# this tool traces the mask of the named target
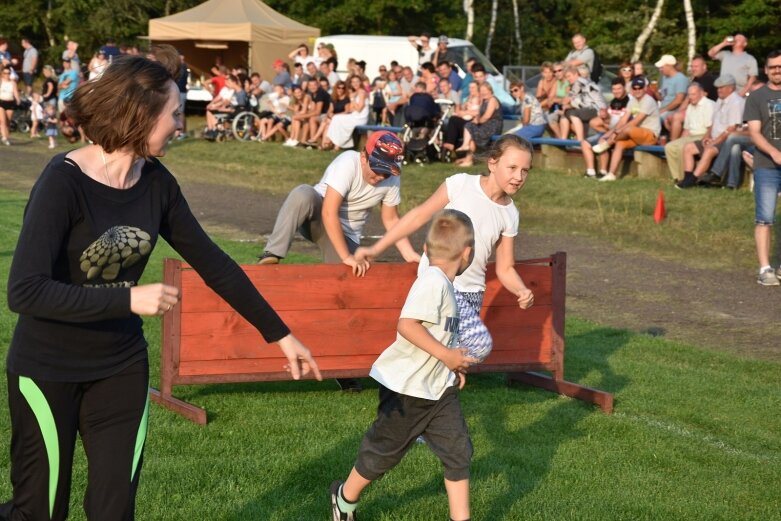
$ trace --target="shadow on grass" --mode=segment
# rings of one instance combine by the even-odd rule
[[[522,502],[526,496],[535,490],[551,470],[555,457],[560,447],[585,435],[578,424],[589,415],[604,414],[592,404],[566,398],[537,389],[529,401],[544,404],[550,402],[542,416],[516,430],[510,426],[518,420],[508,413],[508,403],[483,403],[475,410],[473,423],[485,433],[490,443],[476,451],[477,457],[473,462],[473,479],[476,484],[491,477],[505,487],[491,500],[484,512],[490,512],[491,519],[508,519],[513,506]],[[570,381],[583,383],[588,376],[588,386],[616,394],[629,383],[629,378],[614,373],[609,360],[611,355],[625,346],[631,336],[630,332],[601,328],[597,328],[579,335],[568,336],[566,340],[565,378]],[[494,448],[506,446],[510,440],[518,445],[518,451],[498,450]],[[543,512],[542,518],[551,518]]]
[[[514,515],[513,508],[540,485],[549,473],[560,447],[587,434],[578,426],[585,417],[604,414],[593,405],[523,386],[514,386],[508,391],[499,375],[481,375],[474,378],[475,391],[461,398],[471,431],[485,441],[475,447],[475,457],[472,464],[472,503],[479,506],[473,510],[483,513],[490,512],[490,519],[509,519]],[[327,490],[332,476],[346,475],[357,453],[361,435],[342,437],[330,450],[302,462],[294,470],[279,478],[278,484],[260,496],[247,502],[241,510],[229,514],[225,519],[237,521],[274,513],[289,519],[319,519],[328,516]],[[624,346],[632,335],[628,332],[599,328],[567,338],[569,381],[588,381],[589,386],[616,393],[628,385],[629,379],[612,371],[609,358]],[[429,478],[387,502],[393,504],[408,504],[425,497],[442,496],[442,502],[446,504],[441,467],[432,465]],[[518,417],[519,409],[537,417],[529,423]],[[510,399],[484,399],[492,392],[505,393]],[[490,489],[488,483],[501,483],[502,490]],[[318,480],[317,489],[313,491],[310,484]],[[278,511],[280,505],[284,505],[284,514]],[[247,390],[248,385],[240,385],[240,389]],[[387,498],[378,500],[385,505]],[[480,494],[491,495],[487,499]]]

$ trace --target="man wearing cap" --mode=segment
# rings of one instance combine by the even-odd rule
[[[285,89],[289,89],[292,85],[292,81],[289,70],[289,66],[284,62],[280,59],[276,59],[273,63],[273,68],[275,72],[275,75],[272,82],[272,85],[282,85]]]
[[[755,209],[755,240],[760,269],[757,283],[767,286],[778,286],[781,269],[774,271],[770,265],[771,227],[774,223],[778,196],[781,191],[781,48],[768,53],[765,69],[769,81],[764,86],[752,92],[747,100],[743,118],[748,124],[750,136],[756,148],[753,164]]]
[[[715,104],[710,131],[703,139],[688,143],[684,146],[683,155],[684,179],[675,185],[679,188],[684,189],[692,187],[697,184],[708,185],[721,181],[721,176],[712,172],[708,172],[708,168],[719,153],[728,138],[742,123],[745,98],[740,97],[736,92],[735,78],[729,74],[724,74],[715,80],[714,84],[718,92],[718,99]],[[700,159],[695,168],[695,159],[698,155]]]
[[[736,79],[736,85],[739,96],[746,97],[751,90],[753,84],[757,81],[758,71],[758,65],[756,59],[744,50],[748,45],[748,39],[742,34],[737,34],[733,36],[728,36],[721,42],[713,47],[708,51],[708,55],[713,59],[721,61],[721,74],[729,73]],[[723,49],[731,45],[731,51]]]
[[[640,145],[653,145],[657,141],[661,128],[657,102],[646,91],[647,84],[645,78],[637,77],[631,81],[631,95],[626,112],[613,129],[604,134],[593,148],[594,153],[601,154],[613,147],[610,157],[608,173],[601,177],[597,175],[599,181],[608,182],[617,180],[617,173],[625,151]]]
[[[686,144],[703,139],[709,133],[713,120],[715,102],[706,97],[704,90],[698,83],[692,83],[687,90],[689,103],[686,109],[682,135],[678,138],[665,144],[665,154],[669,171],[674,181],[680,181],[684,178],[683,149]]]
[[[446,61],[450,63],[456,63],[456,57],[454,53],[448,49],[448,45],[449,41],[447,35],[439,35],[438,42],[436,49],[433,54],[431,61],[435,67],[441,62]]]
[[[356,275],[362,276],[368,267],[367,263],[355,261],[353,254],[360,244],[363,228],[373,208],[381,203],[381,219],[387,231],[399,220],[398,207],[400,203],[400,179],[403,145],[396,135],[386,131],[374,132],[369,138],[364,151],[344,151],[328,167],[319,183],[314,186],[300,185],[289,194],[280,210],[272,232],[267,241],[264,252],[259,259],[259,264],[276,264],[287,255],[295,233],[299,232],[308,240],[318,245],[325,263],[343,263],[351,267]],[[405,261],[417,262],[420,258],[406,238],[396,244]]]
[[[670,118],[685,100],[689,81],[676,67],[678,62],[674,56],[667,54],[662,56],[660,60],[654,64],[659,69],[662,76],[659,92],[659,96],[660,106],[659,111],[663,123],[668,128],[668,118]]]

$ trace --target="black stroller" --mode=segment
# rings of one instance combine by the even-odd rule
[[[405,164],[412,163],[424,164],[445,157],[442,151],[442,134],[444,124],[451,114],[454,106],[452,101],[444,99],[438,99],[433,101],[438,107],[436,115],[431,116],[431,111],[427,111],[418,106],[412,105],[405,108],[405,115],[406,123],[402,132],[402,141],[405,145]]]
[[[9,123],[9,127],[11,131],[17,131],[25,134],[30,132],[32,125],[31,101],[28,99],[22,99],[20,103],[16,107],[13,112],[12,117]]]

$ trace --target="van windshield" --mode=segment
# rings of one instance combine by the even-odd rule
[[[471,44],[466,45],[457,45],[449,46],[448,50],[452,52],[455,56],[455,61],[461,70],[466,71],[465,62],[471,58],[476,59],[478,63],[483,65],[487,74],[494,75],[500,75],[500,72],[494,67],[486,56]]]

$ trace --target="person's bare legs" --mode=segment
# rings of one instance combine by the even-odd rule
[[[358,501],[362,492],[371,482],[359,474],[357,470],[353,467],[347,479],[344,483],[342,489],[342,494],[347,501],[354,503]]]
[[[684,172],[693,172],[695,168],[695,157],[699,155],[699,151],[694,141],[684,145],[683,152],[683,166]]]
[[[708,170],[716,156],[718,155],[719,151],[716,147],[710,146],[705,148],[704,152],[702,153],[701,157],[694,170],[694,174],[696,177],[700,177],[704,175]]]
[[[770,262],[769,256],[771,240],[771,226],[757,224],[755,227],[755,240],[758,260],[760,267],[769,266]]]
[[[463,521],[470,519],[469,498],[469,480],[452,481],[445,479],[444,481],[449,503],[450,518],[456,521]]]
[[[585,140],[581,140],[580,145],[585,164],[587,170],[593,170],[595,167],[595,155],[592,148],[591,144]]]
[[[559,139],[568,139],[570,131],[571,125],[570,119],[566,116],[562,116],[559,123],[560,126]]]
[[[669,142],[679,138],[682,133],[685,116],[685,111],[676,110],[674,114],[667,118],[667,122],[666,126],[670,133]]]
[[[471,150],[472,140],[470,132],[465,127],[463,134],[463,141],[462,146],[455,150],[459,151],[467,151]]]
[[[585,140],[584,134],[585,134],[583,121],[576,117],[572,117],[570,121],[571,125],[572,131],[575,134],[576,140],[581,141]]]
[[[617,142],[614,147],[610,159],[610,164],[608,170],[609,173],[616,175],[621,162],[623,158],[623,154],[625,149],[624,145],[620,142]]]
[[[216,127],[216,118],[212,112],[208,110],[206,112],[206,117],[207,127],[210,131]]]
[[[8,122],[5,110],[0,109],[0,137],[3,141],[8,140],[9,132]]]

